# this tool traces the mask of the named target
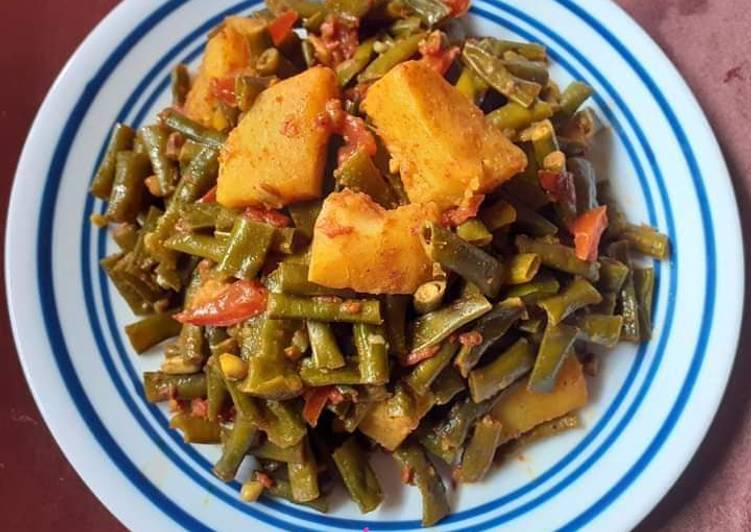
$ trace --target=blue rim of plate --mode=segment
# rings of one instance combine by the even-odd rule
[[[56,148],[46,181],[40,214],[37,252],[40,266],[38,279],[46,330],[66,386],[82,416],[97,440],[123,472],[145,496],[181,525],[191,529],[206,528],[170,500],[146,479],[117,445],[102,423],[83,391],[67,351],[57,314],[53,287],[50,281],[52,272],[51,237],[57,191],[70,146],[65,139],[73,139],[89,106],[101,86],[128,50],[160,21],[185,2],[170,1],[151,13],[113,52],[88,85],[68,119]],[[712,321],[716,285],[714,235],[711,216],[699,168],[687,137],[670,106],[650,76],[621,43],[587,13],[570,0],[555,0],[585,22],[610,43],[631,66],[655,98],[672,127],[691,171],[704,225],[706,254],[708,261],[704,311],[700,337],[693,355],[687,378],[666,420],[646,450],[630,470],[591,507],[566,526],[580,527],[605,509],[639,474],[653,458],[677,421],[690,395],[702,364],[708,331]],[[597,73],[587,61],[558,35],[512,7],[496,0],[488,3],[513,15],[546,35],[573,56],[597,78]],[[364,521],[338,519],[334,522],[317,522],[341,527],[341,521],[352,522],[343,526],[379,528],[381,524]],[[638,135],[658,181],[664,187],[656,161],[643,135]],[[290,526],[267,514],[253,515],[275,526]],[[476,8],[475,13],[508,27],[510,23]],[[641,131],[621,100],[616,100],[635,131]],[[419,521],[384,522],[388,524],[419,527]],[[257,2],[243,2],[227,11],[246,9]],[[657,355],[646,382],[650,381],[660,363]],[[154,74],[164,68],[164,58],[149,74]],[[282,511],[290,513],[290,507],[282,504]],[[496,524],[498,517],[484,524]],[[602,85],[608,88],[607,80],[601,79]],[[510,28],[523,36],[526,32]],[[639,406],[631,405],[631,414]],[[496,509],[498,502],[488,503]],[[643,398],[646,388],[637,397]]]

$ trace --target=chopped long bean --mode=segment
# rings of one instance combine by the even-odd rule
[[[559,372],[566,358],[569,354],[580,331],[575,327],[563,324],[557,325],[549,324],[546,328],[528,384],[528,390],[541,393],[550,393],[553,389]]]
[[[334,452],[332,456],[347,489],[350,495],[364,514],[374,510],[381,504],[383,497],[379,483],[368,461],[367,457],[358,443],[355,437],[350,437],[338,448]]]

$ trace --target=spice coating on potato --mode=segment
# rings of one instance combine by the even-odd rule
[[[249,36],[258,34],[266,31],[266,23],[259,19],[233,16],[225,19],[222,26],[208,41],[202,63],[186,98],[184,112],[190,118],[208,127],[214,127],[214,117],[219,103],[213,89],[212,84],[245,69],[252,69],[256,56],[249,46],[248,41]]]
[[[394,210],[385,210],[368,196],[345,189],[327,196],[315,225],[309,273],[309,280],[324,286],[336,288],[350,288],[360,292],[372,294],[412,294],[420,284],[430,280],[432,273],[432,263],[421,245],[419,233],[425,221],[437,221],[439,214],[435,205],[406,205]]]
[[[549,393],[538,393],[527,390],[527,379],[519,381],[506,391],[494,407],[491,413],[492,417],[502,423],[503,428],[500,443],[514,439],[543,423],[560,417],[584,406],[588,400],[588,390],[582,367],[575,354],[572,353],[565,362],[557,378],[555,388]]]
[[[289,204],[321,197],[322,175],[326,159],[326,150],[331,131],[320,118],[325,111],[326,102],[339,96],[336,74],[330,68],[316,67],[278,83],[263,92],[235,129],[231,133],[221,152],[217,194],[217,202],[229,207],[258,206],[280,208]]]
[[[474,196],[492,191],[514,175],[525,169],[527,163],[525,154],[494,127],[487,123],[482,112],[438,73],[418,61],[409,61],[394,68],[369,89],[362,107],[372,120],[399,168],[406,192],[412,203],[435,202],[441,210],[468,205]]]

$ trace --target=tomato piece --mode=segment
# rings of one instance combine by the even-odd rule
[[[303,417],[310,426],[315,427],[322,412],[327,402],[329,401],[331,393],[334,389],[333,386],[326,386],[307,389],[304,393]]]
[[[459,17],[465,14],[469,9],[470,4],[470,0],[443,0],[444,4],[451,9],[451,17]]]
[[[283,228],[288,227],[291,223],[290,218],[277,210],[251,207],[247,207],[242,215],[250,220],[271,225],[278,228]]]
[[[471,331],[466,333],[460,334],[458,338],[460,344],[467,347],[473,347],[481,344],[483,340],[483,337],[481,333],[477,331]]]
[[[330,14],[322,24],[320,29],[321,37],[321,43],[325,50],[324,54],[328,59],[328,66],[335,66],[347,59],[352,58],[359,44],[359,37],[358,32],[359,24],[359,20],[355,18],[347,19]]]
[[[407,366],[411,366],[415,365],[424,360],[431,358],[437,354],[440,349],[440,345],[434,345],[432,346],[428,346],[419,350],[410,352],[407,356],[405,360],[403,365]]]
[[[173,316],[179,322],[202,326],[217,326],[226,327],[240,323],[260,314],[265,311],[268,295],[268,291],[258,281],[240,280],[225,287],[215,297]]]
[[[598,250],[601,237],[608,225],[607,210],[607,206],[601,206],[589,210],[579,216],[572,225],[572,231],[574,235],[575,247],[576,256],[581,260],[594,261],[598,259]]]
[[[421,61],[441,75],[444,75],[456,58],[460,51],[458,47],[442,48],[442,37],[440,32],[434,30],[419,46],[419,50],[422,55]]]
[[[212,78],[210,84],[210,90],[215,99],[229,106],[237,106],[235,91],[235,79],[234,75],[229,77],[217,78]]]
[[[340,100],[333,99],[326,103],[326,111],[319,119],[320,126],[329,128],[331,132],[342,136],[345,144],[340,148],[337,159],[340,164],[361,148],[370,157],[376,156],[377,146],[375,139],[362,118],[354,116],[344,111]]]
[[[208,401],[204,399],[198,398],[194,398],[191,402],[191,416],[195,417],[206,418],[208,415]]]
[[[200,198],[195,202],[200,204],[209,203],[215,203],[216,201],[217,186],[215,185]]]
[[[298,19],[297,13],[291,10],[287,10],[279,15],[269,24],[268,29],[270,35],[274,46],[279,46],[286,38],[289,35]]]

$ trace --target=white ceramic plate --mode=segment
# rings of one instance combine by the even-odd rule
[[[597,89],[596,107],[610,128],[595,151],[598,171],[614,180],[630,218],[655,225],[672,239],[673,259],[658,268],[654,339],[642,348],[622,347],[604,358],[604,369],[592,385],[592,403],[583,412],[584,428],[537,444],[496,470],[485,482],[450,493],[455,512],[439,526],[446,531],[470,528],[627,530],[636,524],[660,499],[686,466],[707,430],[721,398],[734,357],[743,305],[743,253],[736,205],[726,167],[709,126],[688,88],[657,46],[613,3],[601,0],[476,0],[470,17],[474,33],[540,41],[549,47],[558,81],[581,78]],[[122,337],[122,326],[133,319],[96,264],[113,247],[104,233],[88,224],[89,215],[103,208],[87,194],[87,187],[114,121],[142,125],[167,103],[169,67],[178,62],[196,63],[207,33],[224,15],[259,8],[255,0],[172,1],[126,0],[107,17],[76,52],[49,93],[28,138],[16,175],[7,227],[6,264],[9,305],[18,351],[37,403],[63,451],[91,489],[124,524],[133,529],[343,529],[398,530],[419,527],[420,505],[416,490],[398,486],[394,467],[383,457],[376,459],[387,499],[380,510],[363,517],[341,492],[334,496],[328,516],[273,500],[249,505],[238,500],[238,484],[224,485],[209,473],[216,450],[184,445],[178,433],[169,430],[166,412],[144,402],[139,373],[158,364],[158,356],[136,357]]]

